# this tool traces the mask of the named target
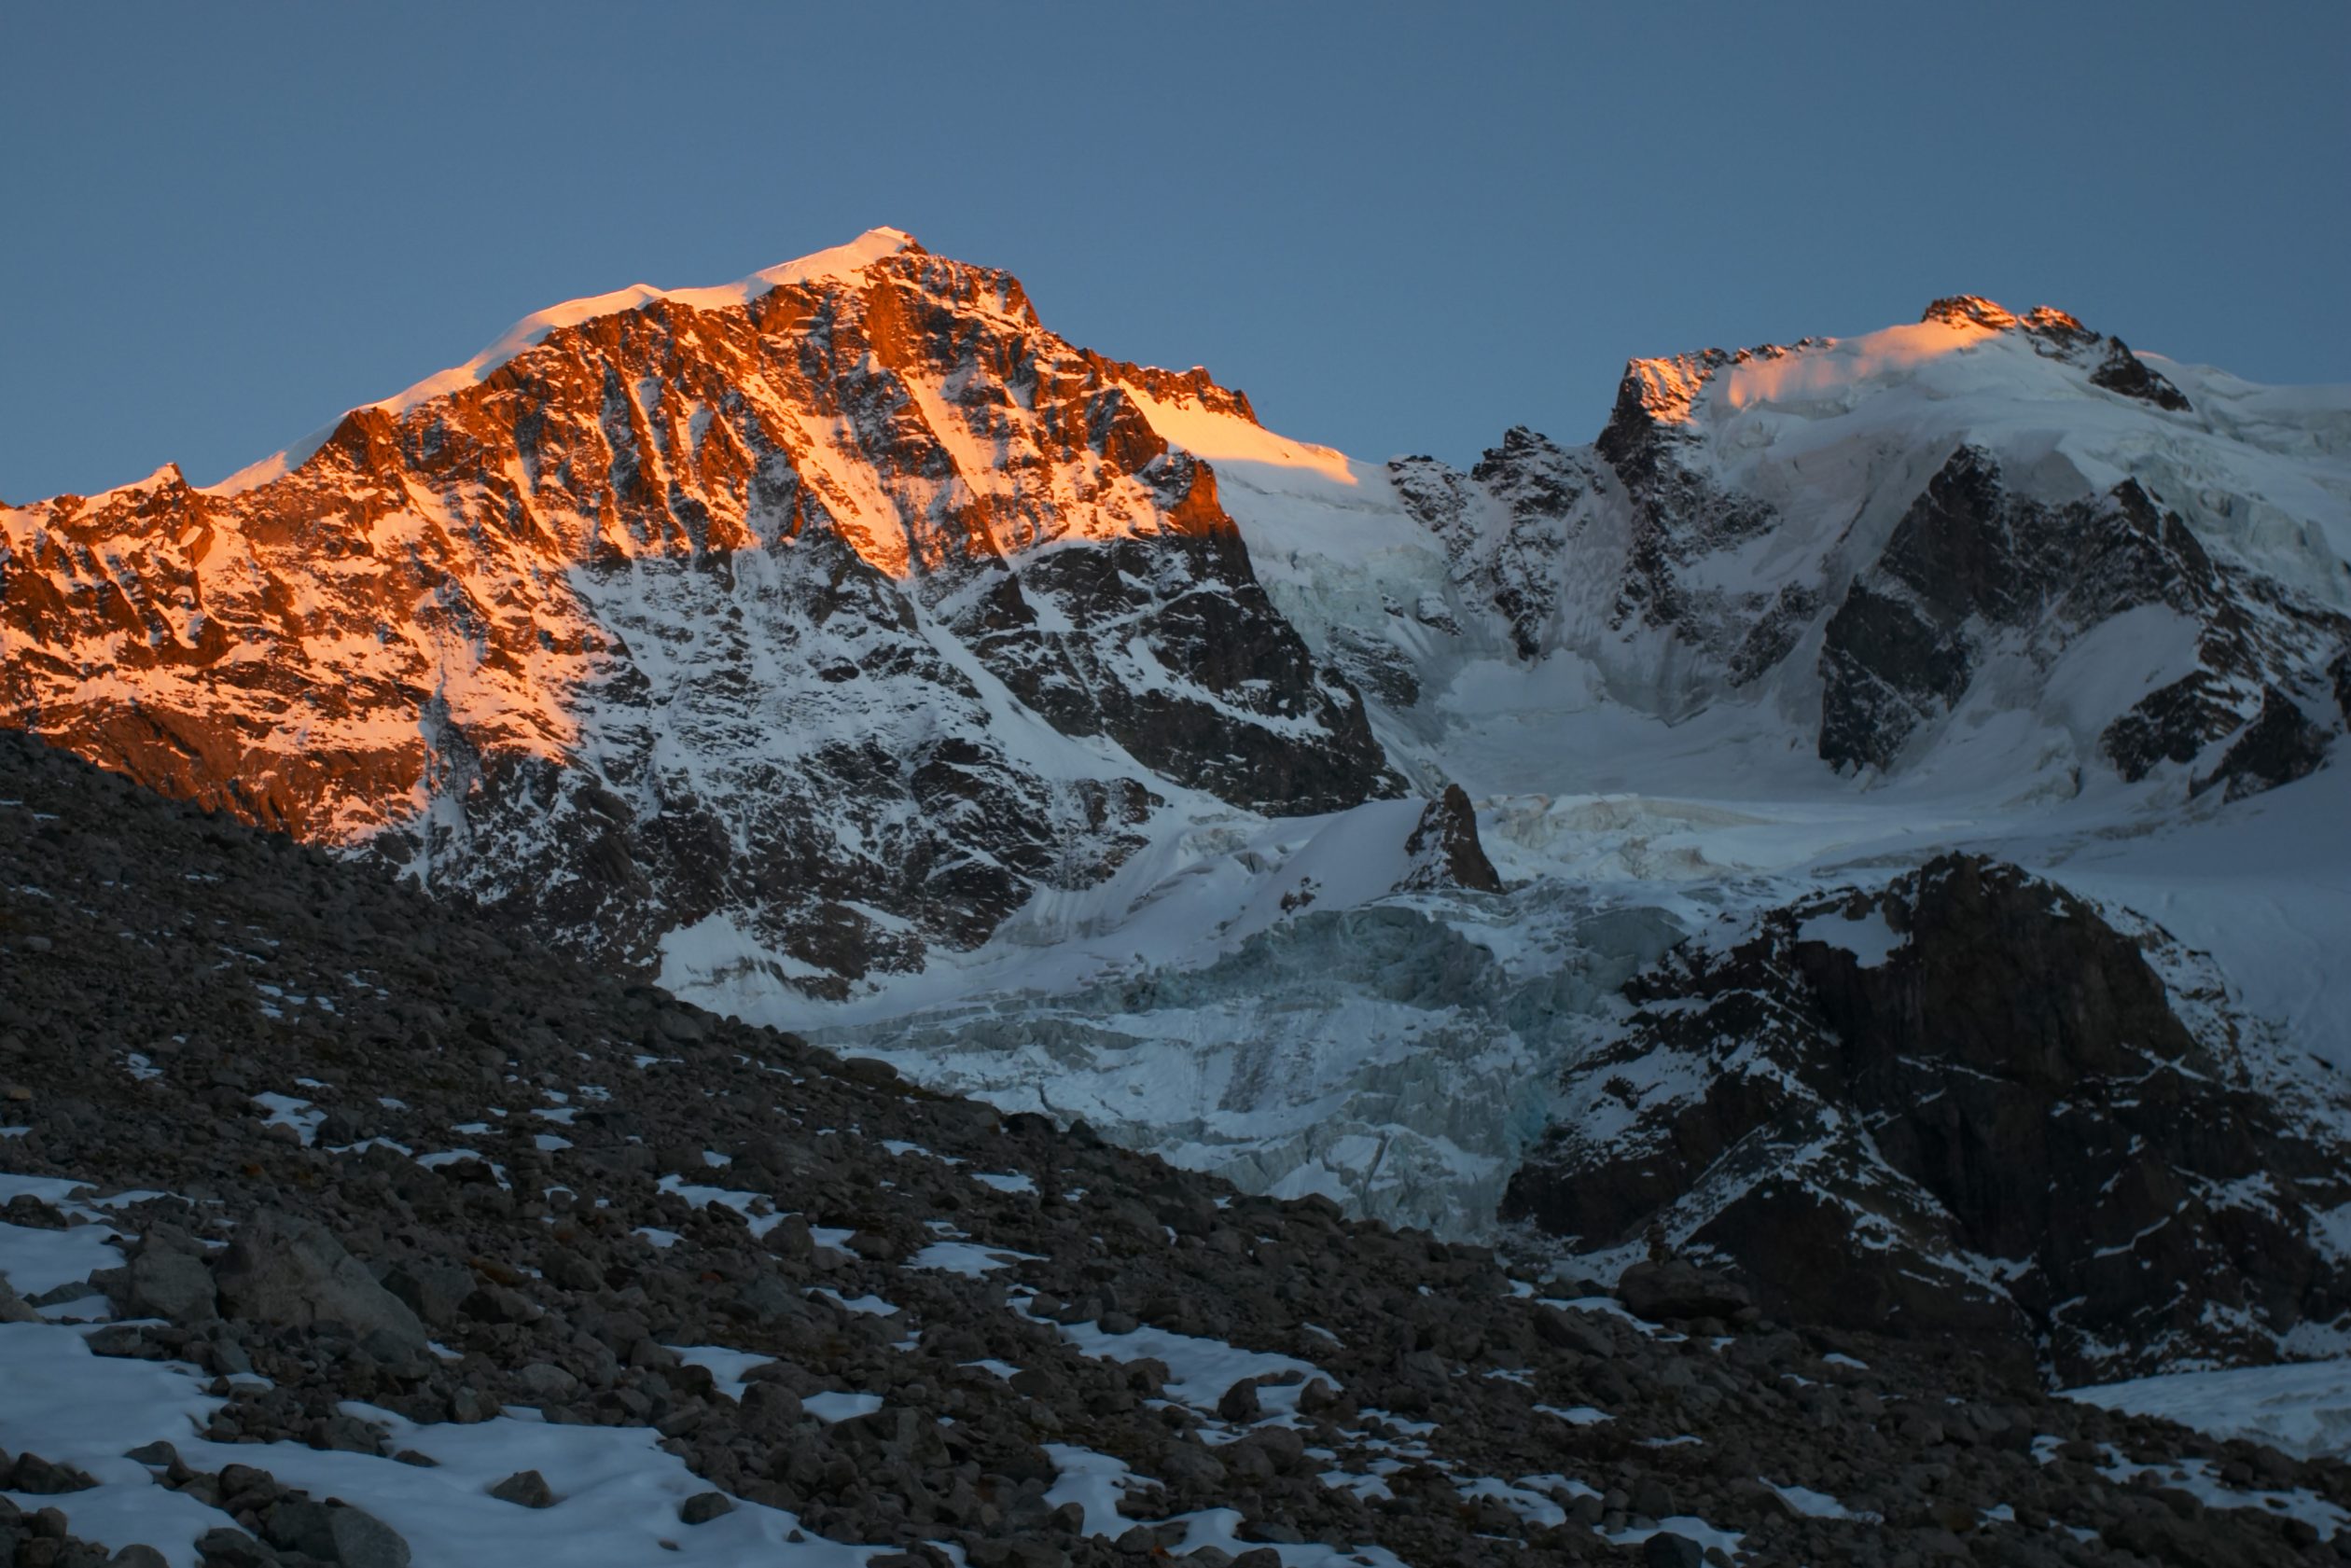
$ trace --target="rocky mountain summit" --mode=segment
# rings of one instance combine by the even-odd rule
[[[1119,867],[1170,785],[1273,815],[1332,811],[1398,791],[1349,684],[1318,663],[1264,597],[1210,469],[1158,433],[1149,410],[1194,409],[1253,423],[1246,399],[1207,379],[1111,362],[1051,336],[1009,274],[936,257],[894,230],[718,290],[633,291],[545,312],[468,366],[343,417],[312,445],[204,490],[170,469],[124,489],[0,513],[0,716],[167,793],[374,856],[521,921],[572,951],[648,970],[668,934],[704,925],[815,991],[921,963],[930,944],[970,947],[1038,889],[1086,887]]]
[[[2285,776],[2223,766],[2223,745],[2270,714],[2314,753],[2344,725],[2325,670],[2351,642],[2343,553],[2343,444],[2330,413],[2308,429],[2281,430],[2226,377],[2203,381],[2205,408],[2124,345],[2047,306],[2021,316],[1974,296],[1935,300],[1914,328],[1632,362],[1607,425],[1590,448],[1567,449],[1519,428],[1465,475],[1426,457],[1388,465],[1403,504],[1441,539],[1454,578],[1504,625],[1515,658],[1536,663],[1564,652],[1592,661],[1617,701],[1679,720],[1723,702],[1774,706],[1809,728],[1818,756],[1835,769],[1884,775],[1924,763],[1941,742],[2020,707],[2065,733],[2080,765],[2138,782],[2164,763],[2245,794]]]
[[[2217,1564],[2335,1561],[2351,1511],[2351,1469],[2055,1398],[1992,1360],[1865,1332],[1795,1326],[1686,1261],[1630,1270],[1614,1297],[1520,1270],[1488,1251],[1342,1218],[1329,1202],[1256,1199],[1033,1117],[1006,1117],[571,964],[466,910],[9,738],[0,751],[0,1075],[5,1081],[0,1400],[1,1535],[19,1562],[424,1565],[530,1550],[584,1562],[661,1561],[990,1564],[1817,1561]]]
[[[2332,425],[2213,372],[2163,371],[2062,312],[1955,297],[1885,333],[1633,362],[1607,426],[1584,449],[1516,430],[1467,474],[1421,458],[1372,469],[1265,432],[1245,397],[1209,377],[1115,362],[1049,333],[1016,280],[884,230],[718,289],[627,289],[540,312],[480,354],[216,486],[194,488],[173,467],[108,493],[0,509],[0,717],[159,789],[375,858],[526,923],[547,941],[647,975],[799,998],[861,996],[986,942],[1038,899],[1102,889],[1137,853],[1224,814],[1317,815],[1455,780],[1454,682],[1495,655],[1548,688],[1583,684],[1627,715],[1677,723],[1717,709],[1801,727],[1825,764],[1876,776],[1917,770],[1952,743],[2026,745],[2003,715],[2029,714],[2040,787],[2079,790],[2087,770],[2245,794],[2316,767],[2344,720],[2326,671],[2351,642],[2351,576],[2333,539],[2343,451]],[[1443,562],[1437,581],[1385,582],[1415,550]]]

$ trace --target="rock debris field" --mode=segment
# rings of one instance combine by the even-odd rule
[[[156,798],[63,756],[0,737],[0,1565],[637,1563],[1134,1564],[1751,1563],[2254,1564],[2351,1559],[2351,1469],[2060,1398],[1965,1353],[1765,1320],[1734,1284],[1665,1258],[1631,1271],[1614,1297],[1475,1248],[1345,1219],[1327,1201],[1258,1199],[1029,1115],[1007,1117],[551,956],[470,914],[313,851]]]

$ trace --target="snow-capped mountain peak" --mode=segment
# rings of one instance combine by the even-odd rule
[[[204,493],[178,481],[0,513],[8,575],[6,701],[9,718],[153,783],[271,824],[389,855],[427,881],[524,911],[567,940],[647,967],[682,930],[784,980],[826,989],[981,938],[1039,887],[1098,883],[1142,843],[1156,812],[1322,812],[1397,792],[1352,687],[1316,660],[1264,597],[1207,465],[1171,444],[1153,417],[1266,441],[1245,400],[1201,371],[1153,371],[1075,348],[1044,329],[1010,274],[936,257],[887,229],[717,289],[625,290],[536,312],[468,363],[344,416],[317,442]]]
[[[1823,337],[1732,351],[1717,349],[1628,363],[1611,430],[1632,425],[1664,431],[1694,423],[1724,423],[1751,409],[1813,421],[1866,411],[1877,423],[1916,422],[1918,400],[1996,400],[2014,411],[2038,404],[2123,398],[2165,411],[2193,415],[2188,400],[2170,381],[2114,338],[2101,336],[2064,311],[2043,305],[2021,315],[1980,296],[1955,296],[1932,301],[1917,322],[1847,338]],[[1728,432],[1742,451],[1760,448],[1754,430]]]
[[[743,306],[780,286],[850,280],[871,263],[888,256],[923,250],[911,235],[887,227],[871,229],[852,242],[758,271],[730,284],[665,290],[643,282],[605,293],[564,301],[522,317],[465,363],[429,375],[393,395],[364,406],[399,417],[428,401],[477,385],[522,353],[544,342],[554,331],[664,301],[698,310],[723,310]],[[232,496],[280,477],[308,459],[337,427],[329,423],[298,444],[246,466],[205,490],[210,495]]]
[[[1940,298],[1930,302],[1922,313],[1921,323],[1940,322],[1954,326],[1971,325],[1994,331],[2022,329],[2049,336],[2083,338],[2092,336],[2078,318],[2055,307],[2040,304],[2021,316],[1983,296],[1958,295]]]
[[[922,249],[911,236],[895,229],[876,228],[849,243],[753,272],[733,284],[665,290],[646,284],[561,303],[522,317],[466,364],[438,373],[370,406],[398,416],[431,399],[479,383],[522,353],[543,342],[552,332],[594,319],[637,310],[658,300],[697,310],[726,310],[744,306],[781,286],[851,281],[877,259]]]

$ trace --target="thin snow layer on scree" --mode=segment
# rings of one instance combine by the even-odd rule
[[[381,1429],[385,1450],[426,1456],[429,1464],[287,1442],[216,1442],[202,1435],[225,1400],[207,1392],[205,1376],[186,1363],[94,1353],[87,1340],[104,1322],[0,1324],[0,1448],[83,1472],[94,1483],[59,1498],[8,1493],[25,1510],[63,1504],[75,1536],[111,1548],[148,1545],[174,1568],[196,1568],[198,1538],[235,1522],[188,1492],[160,1484],[153,1466],[131,1455],[161,1441],[199,1473],[252,1465],[284,1486],[363,1511],[401,1537],[418,1568],[439,1568],[543,1556],[592,1568],[675,1561],[737,1567],[848,1568],[897,1549],[811,1538],[792,1513],[732,1497],[729,1510],[687,1525],[680,1506],[713,1490],[647,1427],[557,1424],[517,1407],[484,1422],[420,1423],[361,1401],[341,1401],[340,1412]],[[1086,1322],[1058,1329],[1090,1357],[1165,1364],[1167,1396],[1192,1408],[1212,1445],[1239,1441],[1250,1428],[1217,1419],[1217,1405],[1237,1382],[1258,1379],[1267,1412],[1256,1424],[1292,1424],[1303,1383],[1331,1378],[1310,1361],[1147,1326],[1116,1334]],[[1047,1506],[1078,1505],[1087,1533],[1114,1540],[1134,1526],[1116,1506],[1125,1492],[1162,1486],[1116,1458],[1072,1444],[1043,1445],[1057,1472]],[[90,1199],[86,1186],[67,1179],[0,1175],[0,1195],[34,1194],[79,1220],[91,1268],[117,1264],[108,1210],[155,1193]],[[1160,1530],[1179,1529],[1178,1555],[1213,1547],[1233,1556],[1251,1549],[1239,1508],[1214,1506],[1158,1520]],[[1287,1568],[1402,1568],[1402,1559],[1375,1544],[1307,1542],[1276,1547]],[[1592,1495],[1587,1484],[1553,1476],[1525,1478],[1533,1492],[1489,1478],[1463,1483],[1464,1496],[1504,1494],[1514,1508],[1559,1522],[1555,1495]],[[710,1369],[728,1398],[742,1396],[747,1373],[771,1358],[717,1346],[674,1347],[686,1361]],[[0,1279],[32,1280],[51,1263],[33,1242],[41,1233],[9,1226],[0,1235]],[[880,1408],[880,1395],[834,1392],[806,1396],[805,1409],[828,1422]],[[493,1488],[518,1472],[535,1471],[547,1481],[552,1504],[528,1508],[493,1494]],[[1692,1518],[1665,1525],[1735,1547],[1739,1537]],[[1027,1316],[1032,1289],[1016,1285],[1011,1309]],[[84,1301],[96,1321],[112,1315],[104,1297]],[[1635,1541],[1651,1532],[1633,1530],[1609,1538]],[[1325,1484],[1371,1481],[1341,1473]]]
[[[75,1533],[110,1547],[151,1545],[177,1568],[194,1568],[196,1536],[234,1521],[186,1494],[162,1488],[126,1451],[160,1440],[171,1442],[188,1464],[211,1472],[237,1464],[263,1466],[282,1483],[341,1500],[381,1519],[409,1543],[418,1568],[494,1561],[519,1561],[550,1552],[580,1568],[632,1568],[653,1560],[717,1564],[774,1563],[789,1568],[851,1568],[871,1550],[816,1539],[786,1541],[799,1523],[790,1514],[744,1503],[722,1518],[689,1529],[678,1522],[678,1505],[710,1487],[660,1446],[653,1429],[549,1425],[512,1413],[474,1424],[416,1425],[386,1411],[352,1404],[349,1411],[389,1427],[396,1446],[430,1455],[434,1467],[288,1443],[214,1443],[194,1435],[216,1405],[191,1367],[92,1355],[73,1327],[0,1324],[0,1375],[10,1394],[0,1405],[0,1445],[78,1467],[101,1484],[69,1497]],[[548,1510],[522,1509],[488,1494],[490,1487],[519,1470],[545,1475],[559,1501]],[[53,1501],[18,1494],[27,1508]]]
[[[549,1552],[580,1568],[631,1568],[655,1559],[728,1566],[767,1562],[787,1568],[850,1568],[880,1550],[807,1537],[793,1514],[747,1503],[696,1527],[680,1523],[679,1505],[710,1487],[661,1445],[654,1429],[547,1424],[524,1408],[475,1423],[416,1423],[387,1410],[346,1401],[343,1412],[388,1429],[391,1450],[414,1450],[436,1462],[428,1466],[297,1443],[216,1443],[201,1435],[224,1400],[206,1392],[207,1378],[189,1364],[93,1354],[85,1339],[100,1323],[0,1323],[0,1448],[86,1472],[98,1484],[64,1496],[74,1534],[113,1548],[146,1544],[176,1568],[196,1568],[198,1537],[236,1521],[188,1493],[161,1486],[131,1451],[162,1440],[200,1472],[250,1464],[319,1498],[337,1498],[378,1518],[407,1542],[418,1568],[523,1559]],[[88,1200],[84,1185],[69,1179],[0,1174],[0,1199],[29,1193],[82,1222],[59,1232],[0,1225],[0,1274],[16,1291],[35,1293],[121,1265],[106,1211],[147,1193]],[[544,1475],[558,1501],[548,1509],[523,1509],[490,1494],[490,1487],[523,1469]],[[106,1320],[113,1310],[96,1291],[57,1311]],[[61,1501],[17,1492],[6,1494],[28,1512]],[[730,1353],[703,1348],[703,1360]]]
[[[477,1423],[418,1423],[379,1408],[346,1401],[342,1412],[386,1428],[391,1451],[414,1450],[434,1460],[432,1466],[292,1443],[220,1443],[200,1436],[223,1400],[206,1392],[207,1378],[190,1365],[94,1354],[85,1341],[99,1322],[0,1323],[0,1449],[82,1470],[98,1483],[64,1497],[74,1534],[113,1548],[147,1544],[176,1568],[196,1568],[198,1537],[236,1521],[188,1493],[160,1486],[131,1451],[162,1440],[200,1472],[243,1464],[265,1469],[283,1485],[341,1500],[380,1519],[406,1541],[419,1568],[438,1568],[547,1554],[583,1568],[632,1568],[649,1561],[813,1568],[850,1568],[888,1548],[845,1545],[807,1535],[793,1514],[738,1500],[730,1513],[689,1528],[678,1518],[683,1501],[712,1490],[647,1428],[546,1424],[525,1408]],[[0,1278],[21,1294],[40,1294],[121,1264],[107,1212],[152,1192],[90,1200],[86,1185],[65,1178],[0,1174],[0,1200],[30,1194],[80,1222],[59,1231],[0,1224]],[[528,1469],[545,1476],[557,1501],[548,1509],[525,1509],[489,1494],[501,1479]],[[685,1358],[732,1375],[770,1359],[714,1347],[687,1347]],[[113,1310],[96,1290],[51,1311],[106,1320]],[[28,1512],[61,1500],[17,1492],[6,1494]],[[850,1415],[880,1403],[874,1395],[839,1395]]]

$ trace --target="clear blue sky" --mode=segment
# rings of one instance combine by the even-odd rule
[[[888,223],[942,252],[1016,271],[1058,332],[1119,357],[1211,369],[1251,394],[1270,425],[1371,457],[1423,451],[1465,463],[1514,422],[1588,440],[1627,355],[1873,329],[1953,291],[2061,305],[2138,345],[2271,381],[2351,381],[2351,8],[2343,4],[1931,6],[837,5],[217,4],[0,6],[0,498],[123,483],[174,459],[202,484],[473,352],[529,310],[633,283],[716,284]]]

